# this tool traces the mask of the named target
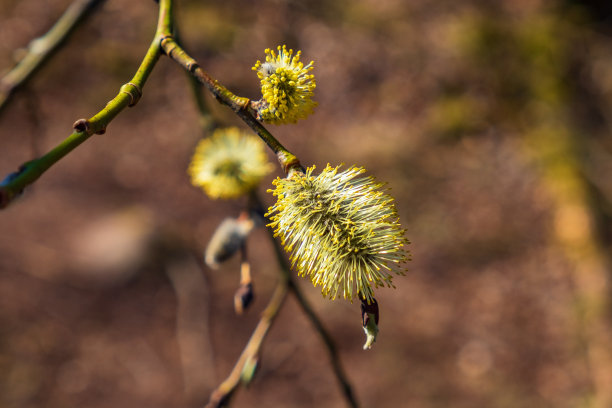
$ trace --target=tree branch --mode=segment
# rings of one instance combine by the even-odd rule
[[[200,66],[176,41],[172,36],[167,36],[162,40],[161,45],[167,55],[190,73],[212,93],[217,100],[231,108],[269,147],[276,155],[285,173],[295,170],[301,171],[302,168],[297,157],[290,152],[258,121],[250,110],[250,101],[248,98],[240,97],[234,94],[203,70]]]
[[[286,298],[288,286],[286,281],[281,281],[278,284],[266,308],[263,312],[260,320],[229,376],[212,392],[210,399],[205,408],[217,408],[226,406],[234,392],[243,380],[243,374],[247,365],[257,364],[258,355],[268,332]]]
[[[210,91],[220,102],[230,107],[254,131],[258,134],[277,156],[286,174],[293,170],[303,171],[297,157],[287,150],[255,117],[250,108],[250,100],[235,95],[200,68],[199,64],[182,49],[172,36],[173,20],[172,0],[160,0],[158,24],[155,36],[140,66],[132,79],[121,87],[118,94],[99,112],[89,119],[79,119],[73,124],[74,132],[56,147],[43,156],[23,164],[18,171],[7,176],[0,184],[0,208],[6,208],[27,186],[35,181],[53,165],[94,134],[103,134],[108,124],[126,107],[135,105],[140,99],[144,85],[163,51],[173,60],[182,66]],[[283,273],[283,279],[278,285],[256,328],[231,373],[212,394],[207,408],[220,407],[225,405],[244,377],[246,365],[251,365],[254,370],[262,344],[284,301],[289,290],[294,294],[299,304],[323,340],[329,354],[331,364],[349,406],[354,408],[358,406],[351,387],[341,366],[335,343],[293,280],[289,266],[278,243],[271,235],[277,257]],[[2,90],[7,90],[7,98],[14,89],[25,81],[61,42],[89,9],[101,0],[82,0],[74,3],[48,34],[35,41],[44,41],[30,47],[31,57],[27,58],[1,81]],[[258,207],[263,208],[260,201],[256,197]],[[0,109],[5,101],[0,99]],[[86,8],[81,9],[76,4]]]
[[[12,95],[21,87],[26,84],[31,77],[54,53],[65,41],[78,24],[82,22],[97,5],[101,4],[104,0],[75,0],[47,33],[31,41],[28,46],[27,53],[19,63],[0,80],[0,113],[8,103]]]
[[[143,88],[162,52],[160,45],[161,39],[165,37],[171,28],[171,0],[161,0],[159,8],[159,19],[156,34],[141,64],[133,78],[121,87],[119,93],[99,112],[89,119],[79,119],[73,124],[74,132],[57,146],[44,155],[21,165],[18,171],[10,174],[0,183],[0,209],[7,207],[26,187],[34,182],[53,165],[94,134],[100,134],[104,133],[108,124],[127,106],[134,106],[141,97]]]

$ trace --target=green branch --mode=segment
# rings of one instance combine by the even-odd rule
[[[197,110],[199,117],[199,124],[205,136],[209,134],[219,126],[214,116],[207,105],[201,83],[189,72],[185,72],[185,76],[188,82]],[[180,43],[180,37],[178,27],[174,27],[174,35],[177,42]]]
[[[97,6],[104,0],[75,0],[47,33],[40,37],[32,40],[28,46],[27,53],[19,63],[0,80],[0,112],[8,103],[11,97],[17,89],[26,84],[31,77],[53,54],[65,41],[70,34],[80,22],[84,21],[86,16]]]
[[[108,124],[127,106],[134,106],[138,101],[141,95],[141,91],[153,67],[161,54],[158,41],[154,41],[147,53],[140,67],[132,80],[121,87],[119,93],[99,112],[89,119],[79,119],[73,124],[74,132],[57,146],[43,156],[23,164],[17,172],[11,174],[0,183],[0,208],[5,208],[29,185],[35,181],[53,165],[94,134],[100,134],[104,133]]]
[[[0,209],[8,206],[26,187],[34,182],[53,165],[94,134],[100,134],[104,133],[109,123],[126,107],[135,105],[141,97],[143,88],[162,52],[160,42],[167,34],[171,27],[171,0],[161,0],[158,24],[155,36],[141,64],[133,78],[121,87],[118,94],[99,112],[89,119],[79,119],[73,124],[74,132],[57,146],[44,155],[21,165],[18,171],[7,176],[0,184]]]
[[[276,155],[285,173],[303,170],[296,156],[287,150],[254,116],[250,109],[250,102],[248,98],[239,97],[235,95],[217,81],[211,78],[178,44],[173,37],[173,0],[160,0],[158,22],[155,37],[134,78],[122,86],[118,94],[98,113],[89,119],[80,119],[75,122],[72,134],[48,153],[38,158],[22,164],[17,172],[9,174],[0,184],[0,209],[7,207],[26,187],[34,182],[53,165],[94,134],[104,133],[108,124],[127,106],[134,106],[141,96],[143,87],[149,75],[163,51],[172,59],[181,65],[201,83],[205,85],[219,101],[231,107],[241,119],[263,139]]]

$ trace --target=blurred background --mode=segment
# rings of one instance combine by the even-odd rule
[[[609,313],[612,180],[612,8],[609,3],[544,0],[439,0],[225,1],[177,0],[176,20],[185,46],[207,71],[239,95],[259,99],[258,80],[251,67],[267,48],[282,44],[302,50],[304,62],[315,60],[317,110],[314,115],[296,125],[268,127],[306,165],[361,165],[392,189],[413,257],[406,276],[395,278],[396,288],[377,291],[381,314],[379,339],[372,350],[364,351],[359,304],[324,300],[306,279],[298,281],[336,341],[345,368],[362,407],[612,407],[611,317]],[[229,372],[257,322],[279,276],[273,251],[262,229],[248,240],[257,299],[245,316],[234,315],[232,297],[239,283],[239,259],[232,259],[214,272],[203,266],[200,255],[217,225],[227,216],[236,216],[246,203],[212,201],[190,184],[186,170],[197,141],[203,136],[189,84],[181,68],[162,57],[144,88],[142,101],[118,116],[103,135],[94,136],[57,164],[0,216],[0,407],[197,407]],[[152,0],[129,1],[108,0],[72,35],[67,43],[12,100],[0,117],[0,179],[22,163],[45,152],[68,136],[74,120],[96,114],[134,74],[154,34],[158,7]],[[250,388],[236,393],[234,407],[345,407],[345,403],[331,370],[323,344],[293,299],[289,298],[264,345],[260,370]],[[67,0],[0,0],[0,70],[10,70],[32,39],[45,33],[71,2]],[[220,123],[244,127],[230,111],[206,97]],[[273,200],[266,190],[279,169],[260,186],[267,204]]]

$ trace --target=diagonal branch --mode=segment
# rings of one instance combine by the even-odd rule
[[[10,174],[0,182],[0,209],[7,207],[26,187],[34,182],[53,165],[94,134],[104,133],[107,126],[126,106],[134,106],[140,98],[144,84],[162,52],[181,65],[201,83],[205,85],[218,100],[232,108],[241,119],[263,139],[276,155],[286,173],[303,170],[296,156],[290,152],[256,119],[250,110],[250,102],[248,98],[238,97],[201,69],[195,60],[180,47],[172,35],[173,29],[173,0],[159,0],[159,15],[156,33],[152,43],[136,74],[132,80],[122,86],[119,93],[97,114],[89,119],[80,119],[74,123],[74,132],[57,146],[46,154],[38,158],[22,164],[16,172]]]
[[[349,407],[354,408],[358,408],[358,403],[353,392],[351,385],[345,373],[340,361],[339,356],[334,340],[326,329],[316,313],[304,296],[294,280],[290,280],[289,288],[295,297],[298,303],[308,318],[323,341],[328,352],[328,356],[334,373],[338,381],[344,397]],[[274,239],[276,246],[278,240]]]
[[[194,59],[178,44],[173,36],[169,35],[162,40],[161,45],[166,54],[190,73],[212,93],[217,100],[231,108],[270,148],[276,155],[286,174],[293,170],[298,170],[302,169],[297,157],[290,152],[258,121],[250,110],[250,99],[237,96],[230,91],[218,81],[213,79],[209,74],[202,69],[195,59]]]
[[[263,312],[260,320],[229,376],[212,392],[210,399],[205,408],[218,408],[226,406],[234,392],[243,381],[243,374],[247,366],[256,366],[260,349],[271,326],[277,316],[286,297],[287,293],[287,282],[281,280],[278,284],[266,308]]]
[[[53,165],[94,134],[100,134],[104,133],[108,124],[126,107],[135,105],[141,97],[142,90],[149,76],[162,53],[160,42],[171,29],[172,14],[171,5],[171,0],[160,0],[159,17],[155,36],[141,64],[133,78],[121,87],[118,94],[99,112],[89,119],[79,119],[73,124],[74,132],[53,149],[44,155],[21,165],[19,170],[7,176],[0,184],[0,209],[7,207],[26,187],[34,182]]]
[[[272,297],[252,335],[228,377],[213,391],[207,404],[204,408],[219,408],[227,406],[231,397],[243,381],[243,376],[249,365],[256,364],[258,360],[258,356],[266,336],[284,301],[288,292],[291,291],[297,299],[298,303],[322,339],[328,351],[330,361],[332,368],[348,406],[354,408],[359,406],[349,381],[342,367],[334,340],[299,289],[292,277],[289,266],[277,241],[272,235],[272,231],[268,229],[283,276],[283,280],[279,282]],[[257,197],[253,197],[257,204],[261,204]]]
[[[104,0],[75,0],[47,33],[42,36],[32,40],[28,46],[27,53],[21,61],[0,80],[0,112],[8,103],[12,95],[22,86],[26,84],[31,77],[54,53],[65,41],[78,24],[82,22],[97,5],[101,4]]]
[[[359,404],[353,392],[352,387],[343,369],[334,340],[304,296],[295,281],[291,272],[290,266],[278,241],[274,238],[272,230],[267,228],[281,272],[282,280],[277,287],[257,326],[230,374],[212,393],[208,403],[204,408],[218,408],[226,406],[233,394],[244,380],[243,375],[248,370],[249,366],[257,362],[260,348],[270,327],[281,307],[287,293],[291,292],[321,338],[328,352],[330,363],[347,404],[351,408],[357,408]],[[257,193],[253,192],[250,196],[250,207],[255,214],[264,214],[263,203]]]

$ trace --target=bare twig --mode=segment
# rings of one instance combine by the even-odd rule
[[[42,36],[31,41],[27,49],[27,53],[19,63],[0,80],[0,113],[7,104],[11,97],[17,89],[24,85],[31,77],[53,54],[65,41],[78,24],[85,20],[92,10],[105,0],[75,0],[47,33]]]
[[[311,322],[316,331],[321,338],[328,352],[329,360],[344,397],[349,407],[356,408],[359,406],[349,381],[342,367],[335,342],[312,307],[304,296],[290,273],[289,266],[285,258],[278,242],[272,235],[272,231],[268,229],[278,258],[282,260],[282,269],[288,272],[289,278],[288,283],[290,291],[295,297],[306,316]]]
[[[263,342],[283,303],[286,298],[288,286],[286,281],[281,281],[278,284],[266,308],[263,312],[260,320],[229,376],[214,390],[205,408],[216,408],[226,406],[234,392],[242,382],[244,369],[247,364],[256,364]]]
[[[57,146],[43,156],[25,163],[15,172],[7,176],[0,184],[0,209],[9,205],[26,187],[34,182],[53,165],[94,134],[100,134],[104,133],[108,124],[126,107],[135,105],[141,97],[143,87],[161,54],[160,39],[166,36],[171,28],[171,0],[161,0],[158,24],[155,36],[141,64],[133,78],[121,87],[119,93],[99,112],[90,119],[79,119],[73,124],[74,132]]]
[[[352,388],[341,364],[337,349],[333,339],[298,287],[294,280],[290,280],[290,289],[304,312],[325,344],[333,371],[338,381],[345,399],[349,407],[356,408],[359,406],[353,392]],[[274,238],[274,242],[278,245],[277,241]]]

